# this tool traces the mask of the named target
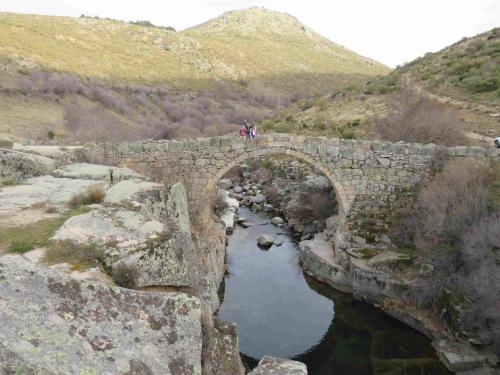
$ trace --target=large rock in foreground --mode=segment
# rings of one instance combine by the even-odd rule
[[[111,375],[118,374],[163,374],[201,374],[201,348],[200,303],[198,299],[183,293],[152,293],[129,290],[89,281],[76,281],[68,276],[51,269],[38,266],[16,255],[0,256],[0,374],[42,374],[46,375],[65,374]]]
[[[248,374],[251,375],[307,375],[307,369],[306,365],[300,362],[295,361],[286,359],[276,358],[268,356],[264,356],[259,363],[258,367]]]

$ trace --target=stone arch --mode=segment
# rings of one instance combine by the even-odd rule
[[[319,169],[328,179],[333,187],[338,204],[338,213],[340,217],[344,219],[348,214],[350,210],[350,204],[344,188],[337,177],[325,166],[320,162],[312,158],[304,153],[289,149],[285,147],[271,147],[258,149],[251,152],[243,154],[234,159],[230,160],[227,164],[220,168],[216,174],[209,177],[202,191],[202,197],[208,199],[215,191],[216,186],[219,180],[232,168],[251,158],[256,158],[265,155],[288,155],[305,162]],[[208,218],[211,208],[209,204],[203,205],[203,217]]]

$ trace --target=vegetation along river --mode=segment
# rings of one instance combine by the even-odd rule
[[[224,296],[219,315],[222,319],[237,322],[240,350],[246,366],[252,369],[263,355],[268,355],[299,360],[307,365],[309,375],[354,374],[447,374],[446,370],[438,361],[428,339],[424,336],[369,305],[355,300],[350,296],[339,292],[304,275],[298,261],[298,247],[289,230],[268,225],[254,225],[246,229],[237,226],[229,238],[227,252],[229,270],[221,289]],[[283,245],[264,250],[257,247],[256,238],[262,234],[268,234],[283,241]],[[250,224],[269,223],[269,218],[263,214],[256,214],[245,208],[240,208],[240,215],[246,218]]]

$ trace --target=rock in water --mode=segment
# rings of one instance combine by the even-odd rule
[[[271,247],[274,243],[275,240],[274,239],[272,236],[263,234],[265,235],[260,235],[257,239],[257,243],[259,247],[267,248]]]
[[[36,265],[18,255],[8,255],[0,258],[0,373],[44,374],[48,375],[73,374],[201,374],[201,350],[202,346],[200,301],[195,297],[182,293],[160,293],[142,292],[114,287],[91,281],[77,281],[66,275],[52,269]]]
[[[229,210],[224,210],[224,211],[220,218],[224,225],[226,229],[226,233],[230,234],[233,232],[234,228],[235,217],[235,213]]]
[[[306,365],[300,362],[295,361],[291,360],[272,357],[268,356],[264,356],[259,363],[258,367],[252,371],[247,375],[307,375],[307,369]]]
[[[274,225],[279,227],[283,225],[286,222],[280,217],[275,217],[271,219],[271,223]]]
[[[265,202],[266,200],[265,196],[262,194],[258,194],[255,196],[250,198],[250,202],[260,204]]]

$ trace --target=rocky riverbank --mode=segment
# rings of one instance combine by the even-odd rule
[[[191,229],[185,190],[181,183],[167,187],[150,181],[130,169],[88,164],[72,164],[59,167],[60,161],[49,157],[4,150],[1,155],[0,174],[0,318],[2,324],[0,336],[0,373],[82,374],[82,370],[89,374],[244,374],[239,355],[235,325],[215,319],[214,314],[219,305],[217,290],[224,273],[225,236],[222,226],[214,224],[202,229]]]
[[[237,213],[240,205],[271,214],[273,225],[290,227],[300,242],[300,257],[305,271],[322,281],[375,305],[434,339],[436,349],[445,364],[454,371],[475,369],[496,363],[494,356],[474,350],[468,341],[452,338],[432,315],[413,307],[411,279],[391,271],[391,265],[409,261],[404,255],[381,248],[336,249],[334,241],[339,223],[335,205],[325,204],[336,200],[329,180],[304,164],[285,160],[266,161],[258,166],[242,165],[237,177],[220,181],[217,203],[222,223],[211,222],[203,227],[192,227],[184,185],[178,183],[168,186],[151,181],[130,169],[82,163],[66,164],[79,158],[76,154],[66,155],[60,149],[53,158],[49,151],[45,156],[9,150],[0,151],[0,321],[5,322],[0,337],[0,370],[8,373],[41,371],[48,374],[76,373],[76,368],[89,369],[89,374],[113,373],[134,374],[243,374],[236,325],[216,319],[215,314],[219,307],[217,292],[224,275],[226,234],[231,232],[235,225],[251,225]],[[256,374],[288,374],[292,366],[299,375],[305,371],[301,365],[267,358],[261,362]],[[262,246],[279,246],[279,240],[262,238]],[[140,352],[127,348],[142,348]],[[423,268],[420,272],[433,272]]]
[[[457,372],[477,370],[492,374],[498,363],[498,358],[488,350],[478,349],[476,341],[457,336],[447,329],[436,315],[430,311],[417,307],[415,303],[415,294],[419,292],[419,277],[424,277],[433,270],[423,263],[418,271],[400,272],[411,260],[408,254],[390,249],[390,239],[385,239],[388,246],[345,248],[336,248],[335,244],[336,232],[339,225],[335,210],[328,210],[319,220],[311,214],[310,201],[304,201],[304,197],[319,193],[334,198],[331,186],[328,179],[302,163],[294,161],[279,159],[275,160],[263,159],[250,165],[244,164],[237,173],[229,173],[226,179],[221,181],[220,187],[226,189],[225,196],[229,199],[236,199],[241,205],[249,207],[255,212],[263,211],[284,221],[278,225],[288,225],[300,241],[300,259],[305,272],[323,282],[341,291],[353,294],[355,298],[372,304],[430,338],[441,360],[450,371]],[[245,219],[235,214],[233,222],[246,226]],[[273,239],[261,238],[262,246],[271,246]],[[299,212],[299,218],[294,217],[293,212]]]
[[[262,211],[283,218],[298,239],[302,240],[311,239],[314,234],[326,229],[328,220],[333,221],[337,211],[337,207],[334,190],[328,178],[321,173],[305,163],[286,158],[266,158],[261,160],[252,160],[247,164],[243,164],[238,167],[219,182],[220,195],[219,199],[225,211],[222,216],[224,222],[231,205],[227,198],[235,200],[242,206],[248,207],[255,212]],[[234,219],[241,225],[245,225],[244,218],[239,218],[235,215]]]

